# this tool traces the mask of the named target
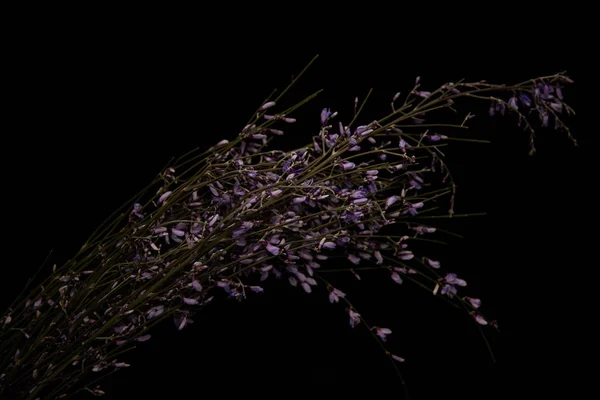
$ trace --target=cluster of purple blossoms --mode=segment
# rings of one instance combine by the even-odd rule
[[[484,96],[493,89],[501,93],[512,89],[516,93],[505,102],[498,97],[485,97],[493,102],[490,114],[525,108],[538,111],[543,127],[548,124],[541,111],[554,116],[569,107],[564,103],[560,84],[569,80],[560,74],[553,77],[509,88],[480,83],[468,84],[449,83],[432,92],[418,90],[419,81],[404,103],[389,116],[354,128],[336,120],[337,113],[322,109],[319,131],[307,146],[288,152],[266,149],[270,136],[284,134],[275,124],[294,124],[288,112],[269,114],[264,113],[277,105],[272,101],[264,104],[234,141],[223,140],[201,156],[190,157],[161,173],[157,192],[144,202],[142,197],[127,213],[124,226],[117,223],[107,227],[102,235],[87,242],[75,261],[58,270],[49,283],[24,302],[17,317],[15,308],[0,320],[3,329],[17,326],[22,337],[15,352],[0,370],[0,386],[17,372],[28,375],[26,382],[35,394],[38,386],[56,383],[57,377],[89,371],[96,372],[129,366],[112,357],[125,346],[150,339],[149,330],[158,322],[170,316],[179,330],[192,323],[192,315],[214,299],[215,290],[222,290],[228,297],[240,300],[264,290],[259,284],[272,276],[311,294],[320,284],[327,287],[330,303],[346,302],[351,327],[365,322],[340,289],[332,286],[319,274],[332,254],[349,260],[349,271],[360,280],[357,270],[362,266],[385,271],[397,285],[409,279],[430,287],[433,293],[467,305],[477,323],[495,325],[479,312],[481,300],[457,295],[467,283],[452,273],[439,277],[440,262],[413,252],[409,243],[420,236],[436,234],[436,228],[420,224],[418,217],[448,196],[452,216],[455,185],[436,145],[449,136],[425,129],[427,111],[450,106],[461,96]],[[46,316],[57,317],[44,333],[44,340],[30,343],[31,336],[39,333]],[[390,328],[372,327],[383,342],[391,332]],[[69,348],[69,359],[58,362],[51,361]],[[401,231],[397,234],[381,234],[383,228],[389,226]],[[58,383],[54,393],[61,394],[68,388]],[[393,360],[404,361],[401,357],[388,353]]]

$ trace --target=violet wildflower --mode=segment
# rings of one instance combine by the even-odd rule
[[[475,308],[477,309],[478,308],[481,306],[481,300],[479,299],[466,296],[465,299],[467,301]]]
[[[349,170],[355,168],[355,164],[351,162],[345,161],[340,164],[341,168],[345,170]]]
[[[335,288],[331,287],[329,288],[330,292],[329,295],[329,299],[331,303],[338,302],[340,298],[344,298],[345,297],[345,293]]]
[[[519,97],[522,104],[527,107],[531,106],[532,102],[531,98],[525,93],[521,93]]]
[[[378,336],[384,341],[388,340],[387,339],[387,335],[391,334],[393,332],[388,328],[379,327],[375,326],[377,327],[373,327],[376,331],[377,336]]]
[[[321,124],[324,125],[325,125],[332,113],[331,112],[328,108],[324,108],[321,113]]]
[[[361,322],[360,314],[356,312],[349,308],[347,310],[348,314],[349,312],[350,320],[350,326],[353,328]]]
[[[393,280],[398,284],[402,284],[403,282],[402,278],[400,276],[397,272],[393,271],[391,274],[392,281]]]
[[[267,251],[273,255],[277,255],[279,254],[281,250],[278,247],[271,244],[267,244],[266,247]]]
[[[272,107],[276,105],[277,104],[273,101],[271,101],[266,103],[259,109],[264,110],[265,110]]]

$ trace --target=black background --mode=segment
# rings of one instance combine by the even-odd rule
[[[296,9],[281,16],[248,16],[236,9],[236,18],[212,10],[199,14],[197,20],[176,16],[147,19],[140,15],[96,20],[90,16],[60,19],[26,18],[9,34],[3,64],[11,71],[3,77],[6,96],[3,154],[4,263],[0,288],[7,299],[15,295],[52,249],[51,264],[64,262],[107,215],[145,185],[169,159],[197,146],[206,148],[224,138],[233,138],[273,88],[281,88],[318,52],[321,57],[287,98],[289,103],[323,87],[325,92],[296,114],[299,121],[278,144],[287,151],[305,143],[317,131],[320,108],[329,107],[339,111],[343,120],[350,118],[354,96],[363,97],[371,86],[375,91],[366,111],[364,122],[384,114],[395,91],[408,91],[419,74],[425,89],[460,79],[510,83],[565,70],[577,82],[564,93],[577,112],[585,83],[580,80],[578,36],[561,28],[558,12],[517,16],[444,17],[438,22],[406,12],[384,21],[385,9],[355,21],[316,9],[298,15]],[[456,212],[489,212],[488,216],[455,220],[447,226],[466,237],[438,250],[445,271],[459,272],[469,283],[468,294],[482,298],[486,315],[499,320],[500,333],[485,328],[498,362],[492,362],[473,320],[433,296],[409,285],[398,287],[385,276],[364,274],[360,286],[352,277],[334,278],[368,322],[393,329],[388,348],[408,360],[400,366],[412,400],[443,396],[466,399],[569,393],[578,390],[582,338],[571,340],[585,321],[577,288],[591,265],[584,253],[587,247],[591,199],[583,194],[593,180],[590,135],[578,118],[569,121],[581,146],[575,149],[562,133],[540,130],[537,156],[528,157],[527,138],[510,120],[489,119],[485,106],[475,111],[473,137],[492,140],[492,144],[455,144],[448,156],[460,188]],[[362,394],[403,398],[404,392],[390,364],[364,326],[351,330],[343,306],[329,304],[324,288],[309,295],[282,283],[272,282],[265,293],[239,303],[222,299],[195,318],[195,324],[179,333],[168,323],[126,360],[134,366],[103,383],[109,398],[226,398],[243,395],[271,398],[324,393],[340,398]]]

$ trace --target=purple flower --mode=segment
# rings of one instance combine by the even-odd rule
[[[359,264],[361,259],[355,255],[353,254],[349,254],[347,258],[349,258],[347,259],[353,263],[353,264],[357,265]]]
[[[457,275],[453,273],[449,273],[445,276],[444,281],[447,283],[451,285],[462,286],[462,287],[467,286],[467,284],[464,280],[457,278]]]
[[[479,324],[483,325],[487,325],[488,323],[486,319],[484,317],[477,313],[474,313],[473,315],[475,319]]]
[[[307,282],[301,282],[301,286],[305,291],[307,293],[311,293],[312,291],[311,287],[310,286]]]
[[[324,242],[322,247],[325,248],[330,249],[334,249],[336,248],[336,244],[333,242],[327,241],[329,242]]]
[[[373,253],[377,261],[377,264],[382,264],[383,262],[383,258],[380,251],[379,250],[375,250]]]
[[[302,197],[297,197],[292,200],[293,205],[294,204],[298,204],[302,203],[306,201],[306,196],[300,196]]]
[[[477,298],[465,297],[465,300],[469,302],[475,309],[479,308],[481,304],[481,300]]]
[[[436,230],[436,228],[434,227],[418,226],[411,228],[417,232],[417,235],[422,235],[426,233],[434,233]]]
[[[139,342],[143,342],[148,341],[151,337],[151,335],[149,334],[145,334],[147,335],[140,336],[135,339],[135,340]]]
[[[398,284],[402,284],[403,282],[402,278],[400,276],[397,272],[393,271],[391,274],[392,281],[393,280]]]
[[[340,164],[341,168],[345,170],[349,170],[355,168],[355,164],[351,162],[347,161],[345,161]]]
[[[249,286],[249,287],[252,291],[256,293],[260,293],[264,292],[264,289],[262,287],[258,286]]]
[[[147,312],[146,317],[149,319],[151,319],[158,316],[163,313],[164,309],[164,307],[162,306],[157,306],[152,308]]]
[[[202,287],[200,283],[196,280],[194,279],[192,282],[192,287],[198,292],[202,291]]]
[[[556,112],[561,113],[563,108],[562,104],[560,103],[552,102],[548,105]]]
[[[531,106],[532,102],[531,98],[526,94],[525,93],[521,93],[519,97],[522,104],[528,107]]]
[[[266,250],[273,255],[277,255],[280,253],[280,249],[277,247],[271,244],[267,244],[266,246]]]
[[[399,197],[395,195],[393,195],[386,200],[385,207],[386,210],[392,205],[398,201]]]
[[[429,135],[428,138],[430,141],[435,142],[439,141],[443,139],[447,139],[448,138],[446,135],[432,134],[434,135]]]
[[[326,125],[325,124],[331,115],[332,114],[328,108],[324,108],[321,113],[321,124],[324,125]]]
[[[181,317],[175,317],[175,323],[178,327],[178,330],[182,330],[187,324],[188,323],[188,319],[186,314],[185,314]]]
[[[452,285],[447,284],[442,287],[442,292],[441,290],[442,295],[447,295],[452,298],[453,296],[457,294],[457,292],[456,288]],[[434,289],[434,293],[435,295],[435,291]]]
[[[347,311],[349,313],[350,319],[350,326],[353,328],[360,323],[361,319],[360,318],[360,314],[348,308]]]
[[[504,103],[500,101],[496,101],[495,106],[495,108],[496,112],[500,112],[503,116],[505,113],[506,108]]]
[[[339,298],[343,298],[345,297],[345,293],[335,288],[331,287],[328,289],[330,290],[329,297],[330,302],[332,303],[336,302],[336,304],[339,300]]]
[[[440,263],[439,261],[435,261],[431,259],[427,258],[425,258],[425,260],[432,268],[436,268],[436,269],[440,268]]]
[[[195,299],[183,297],[182,299],[185,304],[190,305],[197,305],[198,303],[199,302]]]
[[[562,92],[561,88],[560,87],[556,87],[558,88],[555,88],[555,92],[558,98],[561,100],[564,98]]]
[[[385,337],[393,332],[388,328],[378,327],[374,327],[374,328],[376,331],[377,336],[378,336],[384,341],[386,341],[387,337]]]
[[[273,101],[271,101],[266,103],[259,109],[264,110],[265,110],[272,107],[276,105],[277,104]]]
[[[540,120],[543,127],[547,127],[549,122],[549,116],[548,112],[544,109],[541,109],[539,110]]]
[[[517,98],[514,96],[509,99],[508,104],[510,107],[516,110],[518,110]]]
[[[159,205],[163,203],[172,193],[173,192],[170,191],[166,192],[159,197],[158,202]]]

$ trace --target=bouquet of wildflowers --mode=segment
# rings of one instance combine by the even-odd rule
[[[235,138],[221,140],[206,152],[192,151],[165,168],[154,181],[97,229],[71,260],[57,268],[37,287],[28,287],[0,317],[0,398],[15,396],[29,400],[64,398],[83,390],[101,396],[104,391],[94,383],[103,377],[128,366],[123,355],[137,343],[151,340],[152,328],[167,317],[173,319],[179,331],[193,322],[192,316],[213,300],[215,291],[224,291],[229,297],[242,300],[264,290],[259,283],[273,277],[309,294],[316,286],[326,286],[330,303],[340,303],[352,327],[364,323],[394,363],[404,359],[384,348],[389,328],[369,325],[340,288],[327,281],[328,257],[346,257],[349,271],[359,280],[363,271],[382,270],[398,285],[408,281],[465,309],[479,325],[498,326],[480,310],[481,301],[461,293],[468,282],[442,267],[438,261],[410,246],[416,241],[435,241],[436,227],[421,222],[424,216],[454,216],[455,182],[444,161],[443,148],[452,141],[469,140],[453,136],[453,132],[466,129],[473,114],[461,110],[461,100],[472,99],[488,103],[490,116],[510,116],[530,135],[530,154],[535,152],[534,142],[536,125],[562,130],[576,143],[560,116],[575,113],[563,100],[562,87],[572,82],[563,72],[510,85],[500,85],[483,82],[449,82],[432,91],[422,87],[418,77],[411,91],[393,96],[390,113],[374,121],[361,121],[361,112],[368,98],[355,100],[354,114],[348,118],[325,107],[311,142],[290,152],[269,148],[273,137],[283,135],[286,125],[296,122],[295,111],[317,94],[312,95],[288,109],[279,109],[279,101],[301,74],[281,94],[269,96]],[[430,122],[437,113],[448,117],[448,123]]]

